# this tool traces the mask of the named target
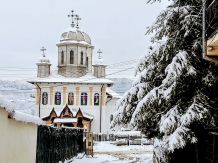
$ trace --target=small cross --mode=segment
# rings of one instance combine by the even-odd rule
[[[43,57],[45,57],[45,53],[44,52],[46,50],[43,46],[41,50],[42,51],[43,51]]]
[[[81,20],[81,18],[79,18],[79,15],[75,15],[75,19],[77,22],[76,28],[79,28],[78,23],[79,25],[79,20]]]
[[[99,49],[100,50],[96,52],[100,54],[99,55],[98,58],[101,59],[101,55],[102,51]]]
[[[67,16],[70,17],[71,17],[72,24],[74,24],[74,19],[75,15],[73,10],[70,12],[72,13]]]

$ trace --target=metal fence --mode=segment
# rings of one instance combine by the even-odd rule
[[[59,161],[63,161],[62,162],[66,159],[70,159],[78,154],[84,150],[83,143],[83,131],[82,129],[68,128],[58,128],[47,126],[41,125],[43,126],[38,126],[37,145],[36,162],[39,163],[58,163]]]

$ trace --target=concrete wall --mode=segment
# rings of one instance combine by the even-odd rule
[[[36,155],[37,134],[37,125],[32,123],[28,123],[17,121],[13,119],[8,118],[8,112],[4,109],[0,107],[0,159],[0,163],[35,163]]]

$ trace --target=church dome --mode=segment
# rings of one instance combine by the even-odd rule
[[[91,40],[89,36],[84,32],[83,32],[80,30],[74,27],[76,26],[73,24],[71,24],[71,27],[67,29],[62,33],[60,41],[62,42],[63,41],[69,41],[71,40],[81,42],[79,41],[84,41],[89,44],[91,44]]]
[[[44,56],[40,58],[39,58],[38,62],[41,63],[50,63],[49,59]]]
[[[101,58],[99,58],[93,62],[95,63],[93,64],[98,65],[105,65],[105,63],[103,59]]]

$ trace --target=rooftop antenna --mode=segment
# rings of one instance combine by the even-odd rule
[[[96,52],[99,53],[98,58],[101,59],[101,55],[102,51],[99,49],[100,50]]]
[[[43,46],[41,50],[43,53],[43,57],[45,57],[45,52],[44,51],[46,50]]]
[[[73,27],[75,25],[74,21],[74,17],[77,15],[74,14],[74,10],[71,10],[71,14],[68,15],[69,18],[70,16],[72,23]]]
[[[77,23],[76,28],[79,29],[79,20],[80,20],[82,19],[78,16],[80,15],[75,15],[76,25]]]

